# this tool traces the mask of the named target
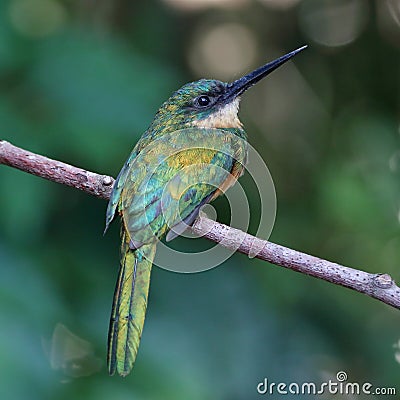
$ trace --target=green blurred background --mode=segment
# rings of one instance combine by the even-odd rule
[[[278,210],[271,241],[370,272],[387,272],[400,282],[400,165],[399,98],[400,1],[394,0],[144,0],[138,1],[6,0],[0,1],[0,137],[22,147],[97,172],[115,176],[161,102],[183,83],[205,76],[230,81],[253,68],[307,42],[309,49],[247,93],[242,102],[241,117],[249,134],[249,140],[267,162],[276,185]],[[260,398],[255,387],[265,377],[274,382],[325,381],[343,369],[351,382],[370,382],[377,386],[396,386],[400,397],[400,313],[366,296],[237,254],[217,268],[205,273],[183,275],[154,268],[146,326],[133,374],[124,379],[107,376],[105,363],[108,322],[118,265],[118,224],[114,224],[108,236],[102,237],[106,202],[73,190],[6,167],[0,167],[0,399],[251,399]],[[226,218],[224,207],[219,207],[219,220]],[[201,239],[191,242],[194,250],[201,245]]]

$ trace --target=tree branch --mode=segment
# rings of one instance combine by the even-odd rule
[[[251,254],[251,249],[262,249],[257,252],[256,257],[274,264],[305,274],[319,278],[337,285],[343,286],[365,294],[395,308],[400,309],[400,289],[388,274],[373,274],[347,267],[275,244],[271,242],[262,240],[239,230],[211,220],[202,216],[194,222],[192,229],[195,233],[230,249],[236,250],[245,254]],[[105,199],[110,197],[114,179],[106,175],[100,175],[57,161],[27,151],[17,147],[5,141],[0,141],[0,164],[7,165],[46,179],[79,189],[89,194]]]

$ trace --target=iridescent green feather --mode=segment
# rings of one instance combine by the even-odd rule
[[[109,372],[112,376],[115,372],[122,376],[126,376],[132,368],[136,357],[143,329],[147,305],[150,277],[155,250],[154,244],[144,246],[139,250],[130,250],[125,233],[122,234],[121,257],[121,265],[118,279],[115,291],[109,330],[108,363]]]
[[[197,129],[188,129],[191,138],[186,138],[186,147],[173,154],[172,149],[176,149],[178,142],[182,140],[182,133],[174,135],[166,135],[152,143],[160,153],[153,152],[151,148],[143,150],[132,163],[133,173],[128,176],[127,181],[122,191],[120,207],[125,225],[131,237],[138,243],[147,243],[157,237],[161,237],[168,229],[195,211],[205,198],[210,197],[225,181],[237,163],[244,162],[246,141],[237,138],[234,134],[221,130]],[[160,161],[159,154],[172,154]],[[194,147],[200,145],[203,141],[205,147]]]
[[[110,375],[116,372],[123,376],[130,372],[136,357],[145,319],[152,263],[155,253],[156,239],[161,237],[182,220],[190,221],[196,216],[200,206],[211,200],[221,186],[228,180],[230,171],[236,175],[243,167],[246,151],[245,133],[241,128],[223,129],[206,129],[191,125],[196,118],[206,118],[207,114],[188,114],[185,107],[195,94],[221,86],[221,82],[201,80],[195,84],[186,85],[175,93],[159,110],[152,124],[136,145],[116,180],[107,210],[106,230],[117,210],[122,217],[121,241],[122,239],[120,270],[115,292],[109,331],[108,364]]]

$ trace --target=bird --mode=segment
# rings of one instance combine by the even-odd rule
[[[180,235],[198,217],[201,207],[224,193],[243,174],[247,158],[247,135],[238,116],[240,96],[247,90],[308,46],[303,46],[262,66],[230,83],[212,79],[202,79],[186,84],[172,94],[157,111],[152,122],[136,144],[115,180],[106,213],[106,232],[115,215],[119,214],[121,221],[120,267],[114,295],[108,335],[107,364],[109,375],[127,376],[133,368],[142,334],[147,306],[151,271],[158,241],[164,237],[168,241]]]

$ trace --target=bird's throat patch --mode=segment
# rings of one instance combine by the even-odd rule
[[[192,121],[190,124],[192,126],[209,129],[216,128],[242,128],[242,124],[238,117],[239,101],[238,97],[231,102],[222,107],[219,108],[214,112],[210,114],[204,118]]]

